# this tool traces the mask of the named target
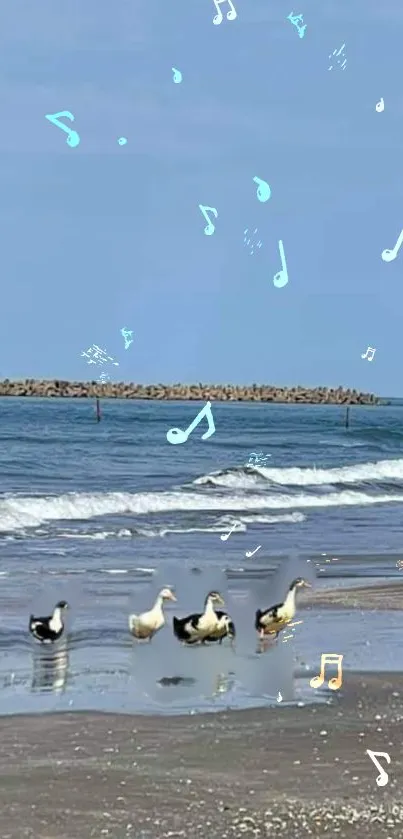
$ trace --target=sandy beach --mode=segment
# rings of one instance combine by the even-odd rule
[[[403,777],[402,752],[402,716],[403,676],[388,675],[347,674],[331,705],[248,711],[169,718],[85,713],[2,718],[0,722],[1,749],[0,834],[3,839],[56,839],[88,839],[92,837],[147,839],[207,836],[216,839],[242,836],[263,837],[286,834],[289,839],[330,836],[351,837],[358,835],[379,839],[399,835],[403,827],[403,808],[400,789]],[[384,788],[376,786],[377,771],[365,749],[390,753],[389,782]]]

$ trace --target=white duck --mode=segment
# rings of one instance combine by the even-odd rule
[[[153,637],[165,624],[165,618],[163,610],[163,603],[167,600],[176,601],[176,597],[169,588],[163,588],[159,593],[153,607],[149,610],[138,615],[134,614],[129,616],[129,629],[132,635],[138,639],[148,639],[150,642]]]

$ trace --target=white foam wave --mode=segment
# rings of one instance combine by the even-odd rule
[[[397,459],[351,465],[342,467],[325,469],[295,467],[287,468],[271,468],[255,466],[248,467],[249,472],[214,472],[208,475],[197,478],[193,483],[199,485],[210,484],[234,489],[253,488],[264,479],[280,485],[289,486],[309,486],[348,483],[371,482],[403,479],[403,459]]]
[[[250,524],[255,523],[264,524],[287,523],[299,523],[305,521],[307,517],[304,514],[297,512],[280,515],[239,515],[237,519],[242,524]],[[181,534],[182,533],[226,533],[235,521],[231,518],[228,522],[229,517],[224,517],[211,526],[187,528],[168,528],[160,530],[158,534],[154,531],[146,533],[155,536],[155,535],[164,536],[171,533]],[[234,535],[238,532],[246,532],[247,528],[238,526],[236,531],[234,531]]]
[[[255,495],[229,494],[225,496],[210,494],[173,492],[159,493],[143,493],[71,494],[54,497],[33,498],[27,497],[10,498],[0,501],[0,531],[10,531],[29,526],[37,526],[42,522],[53,520],[87,520],[95,516],[114,514],[130,514],[139,516],[151,513],[163,513],[177,511],[225,511],[238,512],[287,509],[368,505],[403,502],[403,494],[385,494],[372,496],[364,492],[346,490],[317,496],[302,493],[298,495],[276,494]]]
[[[103,573],[113,575],[127,574],[129,570],[125,569],[102,569],[101,573]]]
[[[286,523],[300,523],[306,520],[307,517],[302,513],[296,512],[276,516],[265,515],[257,515],[239,516],[240,520],[245,523],[258,523],[263,524]]]

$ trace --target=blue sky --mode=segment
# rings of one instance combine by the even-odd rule
[[[300,7],[289,0],[234,0],[238,18],[213,26],[214,0],[84,0],[37,0],[33,3],[15,0],[4,7],[0,35],[2,129],[0,138],[2,249],[0,376],[89,379],[95,374],[80,354],[95,342],[121,365],[107,370],[113,379],[143,382],[223,382],[350,386],[386,395],[403,396],[400,371],[403,249],[392,263],[381,261],[382,250],[393,247],[403,227],[402,141],[403,137],[402,63],[403,5],[396,0],[368,4],[367,0],[304,0]],[[66,145],[66,134],[44,118],[63,109],[72,112],[81,141],[75,150]],[[289,282],[283,289],[273,287],[273,275],[281,269],[278,240],[283,241]],[[217,208],[214,235],[206,236],[199,204]],[[329,71],[329,55],[344,43],[347,66]],[[244,243],[244,231],[257,229],[262,246],[251,255]],[[257,200],[255,175],[269,183],[272,197],[265,204]],[[303,39],[287,17],[300,12],[307,27]],[[134,343],[125,351],[121,327],[133,330]],[[373,363],[360,358],[369,345],[377,349]],[[174,85],[172,67],[181,70],[183,82]],[[378,114],[374,106],[383,97],[386,109]]]

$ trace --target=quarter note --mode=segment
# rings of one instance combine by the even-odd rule
[[[208,422],[208,430],[203,434],[201,439],[203,440],[207,439],[215,433],[215,426],[211,408],[211,402],[207,401],[206,405],[203,407],[194,420],[187,429],[183,430],[179,428],[173,428],[168,431],[166,435],[168,442],[174,445],[185,443],[191,433],[204,417],[206,417]]]
[[[218,14],[214,16],[213,20],[213,24],[217,25],[221,23],[223,19],[223,15],[219,7],[223,2],[228,2],[231,9],[226,16],[229,21],[233,20],[237,18],[237,13],[233,4],[230,0],[213,0],[215,6]]]
[[[199,205],[199,208],[208,223],[204,229],[205,235],[211,235],[215,232],[215,227],[213,223],[210,219],[207,214],[208,211],[213,213],[216,219],[218,216],[217,209],[201,205]]]
[[[391,761],[390,754],[383,752],[373,752],[372,750],[366,749],[367,753],[374,764],[380,772],[376,779],[377,786],[383,786],[387,785],[389,778],[388,773],[383,768],[377,760],[375,756],[380,757],[384,757],[389,765]]]
[[[280,288],[284,287],[288,282],[288,275],[283,244],[282,240],[279,240],[279,248],[282,265],[282,269],[274,275],[273,279],[273,283],[275,287]]]
[[[241,524],[240,522],[235,522],[235,523],[228,534],[223,534],[219,537],[222,541],[226,541],[237,526]]]
[[[46,118],[55,125],[65,131],[68,135],[66,142],[72,149],[78,146],[80,142],[80,136],[76,131],[71,129],[63,123],[59,121],[59,117],[66,117],[72,121],[75,119],[74,115],[70,112],[66,111],[62,111],[54,114],[45,115],[45,119]]]
[[[385,262],[389,262],[395,259],[403,241],[403,230],[402,230],[395,245],[393,249],[385,249],[382,253],[382,258]]]
[[[269,184],[263,180],[256,176],[253,179],[254,182],[258,184],[257,193],[258,200],[261,202],[265,202],[270,199],[271,195],[271,190]]]
[[[382,97],[381,96],[381,100],[376,104],[376,110],[377,112],[381,112],[384,111],[384,101]]]
[[[336,690],[340,688],[342,684],[342,661],[344,656],[339,654],[321,654],[321,667],[320,674],[311,679],[310,682],[311,687],[316,688],[320,687],[323,683],[325,679],[325,667],[326,663],[337,663],[338,671],[338,675],[328,680],[328,687],[332,690]]]

